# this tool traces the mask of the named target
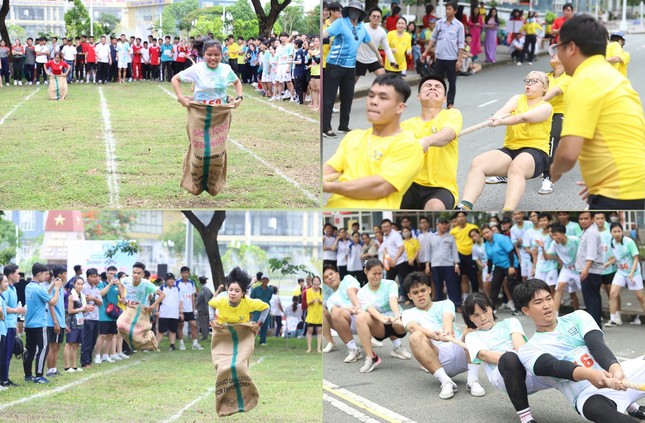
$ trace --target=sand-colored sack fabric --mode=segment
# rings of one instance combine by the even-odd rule
[[[216,195],[225,187],[227,163],[226,153],[227,139],[231,121],[231,110],[234,106],[230,103],[217,105],[207,105],[193,100],[187,108],[187,132],[189,140],[189,145],[183,163],[183,175],[180,186],[192,194],[198,195],[205,191],[212,195]]]
[[[119,332],[133,349],[142,350],[158,350],[158,345],[154,332],[152,330],[152,324],[150,320],[151,314],[145,310],[143,305],[139,305],[135,307],[127,307],[120,316],[117,321],[117,327]]]
[[[50,100],[64,100],[66,97],[68,88],[67,84],[66,77],[59,75],[49,75],[49,85],[48,92]]]
[[[222,329],[214,329],[211,344],[212,359],[216,372],[216,409],[218,416],[226,416],[241,412],[251,411],[257,405],[259,398],[259,391],[249,375],[249,366],[254,347],[255,336],[251,329],[252,324],[244,323],[242,324],[231,324]]]

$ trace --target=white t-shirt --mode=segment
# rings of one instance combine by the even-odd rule
[[[179,291],[183,305],[183,312],[188,313],[193,312],[193,304],[192,300],[193,296],[196,292],[196,290],[193,283],[189,281],[185,283],[181,280],[176,283],[177,287]]]
[[[150,55],[149,48],[142,47],[140,50],[141,58],[142,63],[147,64],[149,63],[150,59]]]
[[[326,300],[326,306],[329,311],[333,311],[333,307],[351,307],[352,305],[351,301],[348,295],[348,289],[353,288],[360,291],[360,283],[354,277],[350,275],[346,275],[343,279],[339,285],[338,289],[330,296]]]
[[[524,221],[521,229],[516,224],[511,227],[511,240],[515,246],[517,246],[523,258],[529,258],[530,254],[523,248],[530,246],[530,239],[527,239],[528,231],[533,228],[532,222],[528,221]]]
[[[76,47],[71,45],[66,45],[62,48],[63,58],[66,61],[74,61],[76,54],[77,54]]]
[[[276,54],[279,65],[289,66],[288,61],[291,60],[294,53],[294,48],[292,44],[288,43],[284,45],[279,45],[276,50]]]
[[[377,48],[382,48],[386,54],[386,57],[389,62],[396,62],[392,54],[391,49],[387,40],[387,33],[383,27],[379,26],[375,29],[372,29],[368,23],[364,27]],[[356,61],[365,64],[370,64],[378,61],[378,59],[366,43],[361,43],[357,50]]]
[[[449,300],[439,301],[433,302],[431,308],[425,311],[419,309],[415,307],[404,311],[402,315],[402,322],[407,331],[407,326],[412,322],[418,323],[422,328],[434,331],[437,330],[443,330],[443,316],[447,311],[455,318],[455,307],[453,302]],[[453,329],[456,338],[460,338],[461,334],[453,319]]]
[[[40,45],[36,45],[35,48],[35,52],[38,53],[47,53],[47,55],[42,55],[38,56],[37,54],[36,59],[35,58],[36,63],[40,63],[45,64],[48,60],[48,56],[50,51],[49,48],[45,45],[46,46]]]
[[[347,266],[348,262],[349,250],[349,246],[352,242],[347,239],[339,240],[337,244],[336,257],[337,262],[337,266]]]
[[[95,45],[95,49],[97,58],[97,61],[101,63],[109,63],[110,47],[107,43],[105,44],[100,43]]]
[[[399,249],[404,245],[402,237],[400,233],[394,230],[391,230],[389,235],[385,236],[384,234],[384,247],[388,254],[391,259],[396,257]],[[400,264],[408,260],[407,255],[404,248],[403,252],[395,264],[396,265]]]
[[[561,261],[564,267],[575,272],[575,263],[577,251],[579,243],[579,238],[572,236],[567,236],[567,243],[563,245],[556,242],[552,242],[547,249],[547,253],[551,255],[557,254]]]
[[[349,253],[347,261],[347,270],[351,272],[359,271],[363,271],[363,264],[361,259],[361,255],[362,249],[360,244],[353,244],[353,242],[349,244]]]
[[[270,300],[270,309],[271,307],[270,314],[273,316],[282,316],[284,315],[283,311],[280,310],[279,305],[281,304],[279,296],[275,294],[273,294]]]
[[[328,250],[324,249],[323,252],[323,260],[336,261],[336,252],[332,250]],[[323,247],[326,248],[332,248],[336,238],[332,236],[329,237],[325,235],[323,235]]]
[[[166,295],[160,305],[159,312],[159,318],[179,319],[179,303],[180,295],[176,285],[171,288],[167,286],[163,286],[162,292]]]
[[[421,263],[426,263],[430,262],[431,256],[431,238],[436,235],[429,231],[424,232],[420,231],[417,237],[420,244],[420,249],[418,257],[418,261]]]
[[[216,69],[212,69],[207,66],[206,62],[201,62],[186,69],[179,73],[179,79],[183,82],[195,82],[195,100],[199,101],[222,100],[224,103],[226,99],[226,87],[238,80],[237,76],[232,70],[230,66],[224,63],[220,63]]]
[[[358,300],[363,310],[367,310],[370,306],[374,306],[382,315],[395,315],[390,306],[390,298],[398,299],[398,287],[395,281],[386,279],[382,279],[378,290],[374,291],[371,288],[369,284],[364,285],[358,292]]]

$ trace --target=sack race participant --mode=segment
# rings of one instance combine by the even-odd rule
[[[249,366],[254,347],[255,336],[268,316],[269,312],[269,305],[258,299],[247,298],[246,294],[251,282],[251,276],[236,266],[226,278],[227,295],[221,295],[209,300],[209,321],[213,331],[211,346],[212,359],[216,372],[216,409],[218,416],[225,416],[241,412],[249,411],[257,405],[259,398],[259,392],[249,375]],[[251,320],[252,312],[261,312],[256,322]]]
[[[237,76],[227,64],[220,63],[222,59],[222,47],[218,42],[208,39],[206,41],[200,40],[196,43],[196,48],[201,49],[204,60],[172,77],[172,85],[179,101],[187,110],[187,130],[189,141],[189,146],[183,161],[183,175],[180,186],[194,195],[198,195],[205,191],[212,195],[218,194],[226,185],[226,142],[231,120],[231,109],[237,108],[243,99],[243,87]],[[181,82],[194,82],[194,97],[185,97],[181,90]],[[236,92],[235,100],[227,96],[226,89],[229,84],[233,84]]]
[[[145,265],[139,262],[134,263],[131,277],[126,277],[119,281],[119,294],[121,298],[125,298],[125,302],[127,306],[117,321],[117,328],[119,332],[127,342],[132,349],[147,350],[157,350],[158,346],[155,335],[153,331],[150,317],[153,311],[156,310],[165,297],[165,294],[149,281],[143,278],[145,269]],[[158,295],[152,306],[146,306],[148,298],[152,294]]]
[[[57,53],[54,58],[45,64],[45,69],[49,76],[49,87],[48,92],[50,100],[64,100],[67,95],[67,75],[71,69],[69,65],[64,61],[62,53]]]

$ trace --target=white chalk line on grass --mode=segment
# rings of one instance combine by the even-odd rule
[[[296,116],[309,122],[314,123],[320,124],[320,121],[300,114],[296,112],[291,111],[264,100],[253,97],[248,96],[244,98],[246,98],[263,103],[268,106],[275,108],[285,113]]]
[[[4,124],[5,120],[12,114],[26,101],[27,101],[42,88],[38,87],[32,92],[27,96],[25,97],[23,101],[20,102],[13,106],[13,107],[0,121],[0,125]]]
[[[110,199],[109,200],[109,204],[111,208],[120,208],[118,178],[117,169],[116,146],[116,141],[111,129],[110,114],[102,87],[98,87],[98,90],[100,98],[100,103],[103,120],[103,130],[106,158],[105,157],[106,167],[106,180],[108,187]]]
[[[186,405],[174,415],[167,419],[162,421],[161,423],[169,423],[175,421],[180,418],[183,414],[185,412],[196,404],[200,402],[212,394],[216,387],[210,387],[200,396]],[[257,364],[260,364],[269,355],[265,355],[260,357],[257,362],[251,363],[250,368]]]
[[[492,100],[479,105],[477,106],[480,108],[493,104],[499,101],[496,99],[494,100]]]
[[[39,393],[5,404],[0,405],[0,411],[1,411],[19,404],[31,401],[35,399],[50,396],[65,391],[70,388],[77,386],[97,377],[140,364],[143,361],[136,361],[126,365],[115,367],[105,371],[96,373],[86,377],[56,388]]]
[[[362,422],[367,423],[380,423],[379,421],[359,411],[340,401],[325,393],[323,393],[323,400],[327,402],[334,407],[338,409],[348,415]]]
[[[288,176],[275,166],[264,159],[251,150],[232,138],[227,139],[232,143],[238,148],[246,152],[258,161],[274,172],[279,176],[289,183],[295,187],[301,192],[308,198],[313,201],[317,203],[319,202],[319,197],[314,195],[299,184],[299,183]],[[175,94],[172,93],[164,87],[159,85],[158,87],[166,93],[173,98],[176,98]]]

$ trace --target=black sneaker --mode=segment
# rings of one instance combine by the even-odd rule
[[[458,203],[454,210],[463,211],[471,211],[472,209],[465,205],[461,203]]]
[[[338,131],[338,132],[343,133],[347,133],[351,131],[351,129],[347,128],[340,128],[339,126]]]
[[[174,345],[172,345],[169,347],[169,351],[175,351],[176,349]]]
[[[628,412],[629,415],[640,420],[645,420],[645,406],[640,406],[639,409],[633,412]]]
[[[323,131],[323,137],[331,138],[335,138],[338,136],[331,130],[327,130],[329,131]]]

